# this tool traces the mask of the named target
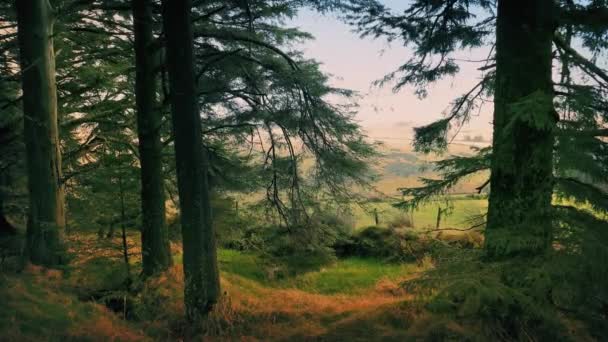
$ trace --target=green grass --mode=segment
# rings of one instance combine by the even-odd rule
[[[264,262],[260,257],[252,253],[246,253],[233,250],[223,249],[218,249],[218,261],[221,271],[233,274],[262,283],[266,283],[267,279],[264,267]]]
[[[112,313],[100,306],[91,302],[83,302],[77,299],[73,294],[61,289],[61,277],[54,277],[48,276],[43,273],[27,271],[21,274],[8,276],[0,275],[0,295],[3,299],[2,306],[0,310],[0,330],[2,334],[0,340],[13,341],[74,341],[147,340]]]
[[[410,274],[416,270],[416,266],[412,264],[396,264],[386,263],[380,260],[365,258],[349,258],[339,260],[316,271],[312,271],[279,279],[269,279],[265,269],[267,265],[262,258],[254,254],[222,249],[218,252],[218,260],[222,272],[237,275],[257,282],[264,286],[280,288],[293,288],[312,293],[327,294],[356,294],[372,288],[382,279],[395,280]]]
[[[441,227],[460,228],[466,228],[470,226],[470,220],[472,216],[483,214],[487,211],[487,199],[472,199],[461,196],[454,196],[451,202],[452,210],[450,214],[442,217]],[[353,214],[355,218],[357,229],[373,225],[375,224],[373,213],[374,208],[377,209],[379,217],[379,223],[382,227],[387,224],[392,220],[401,215],[407,215],[403,210],[392,207],[392,202],[380,202],[378,203],[370,203],[366,209],[359,207],[353,208]],[[438,207],[446,208],[446,203],[441,201],[426,204],[414,211],[414,226],[421,230],[429,228],[435,228],[437,216]]]
[[[324,268],[316,272],[310,272],[291,278],[287,278],[279,283],[281,287],[290,288],[294,288],[313,293],[326,294],[357,294],[374,287],[381,279],[396,280],[414,272],[417,266],[411,264],[388,264],[379,260],[358,258],[347,258],[349,259],[340,260],[333,265]]]

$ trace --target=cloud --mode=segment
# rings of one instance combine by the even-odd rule
[[[398,121],[394,123],[395,128],[396,127],[411,127],[415,124],[414,123],[413,121]]]

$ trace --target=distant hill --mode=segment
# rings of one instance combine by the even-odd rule
[[[414,152],[408,144],[397,147],[386,144],[382,151],[382,156],[377,163],[374,168],[377,173],[378,179],[375,185],[378,190],[387,195],[392,196],[400,196],[399,188],[421,186],[420,177],[431,178],[435,178],[439,175],[433,170],[433,162],[439,160],[449,157],[451,155],[468,155],[472,154],[471,145],[463,144],[456,144],[450,145],[448,152],[444,155],[424,155]],[[452,191],[454,193],[477,193],[476,188],[483,184],[488,176],[487,172],[472,176],[456,185]]]

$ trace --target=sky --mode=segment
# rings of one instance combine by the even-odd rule
[[[370,137],[387,142],[405,142],[413,136],[412,127],[428,124],[440,118],[455,98],[465,93],[479,81],[481,74],[477,69],[480,65],[468,62],[461,62],[461,72],[456,76],[443,79],[428,89],[428,96],[424,99],[420,99],[415,95],[413,87],[406,87],[395,94],[390,85],[383,88],[376,87],[371,84],[397,68],[411,56],[411,50],[398,41],[388,44],[385,39],[361,38],[347,25],[338,20],[335,15],[322,15],[312,11],[304,10],[287,25],[296,27],[315,36],[314,40],[304,43],[300,46],[307,58],[313,58],[322,63],[322,70],[331,75],[332,85],[358,91],[361,96],[359,112],[356,118]],[[492,103],[487,103],[481,110],[478,117],[473,117],[470,123],[461,129],[457,141],[467,135],[482,135],[488,140],[491,136],[491,121]],[[457,58],[474,60],[486,57],[484,50],[462,52]],[[403,9],[404,0],[383,0],[386,5],[396,10]]]

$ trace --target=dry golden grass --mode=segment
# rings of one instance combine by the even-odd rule
[[[344,334],[345,339],[350,339],[360,324],[355,324],[352,329],[342,328],[359,320],[366,320],[368,328],[373,329],[373,325],[378,324],[378,329],[389,329],[383,325],[401,326],[406,324],[399,318],[404,308],[403,304],[411,301],[413,297],[398,285],[407,277],[412,277],[416,268],[403,277],[381,277],[375,285],[352,294],[322,294],[310,289],[300,289],[289,286],[274,286],[235,273],[223,272],[221,280],[224,295],[212,313],[203,321],[201,326],[193,327],[186,323],[184,316],[183,291],[183,271],[181,263],[177,263],[166,272],[145,282],[139,295],[133,299],[141,316],[136,324],[153,340],[203,339],[208,340],[299,340],[337,338],[336,334]],[[119,236],[110,240],[98,237],[94,234],[80,234],[70,237],[70,244],[75,255],[72,272],[69,278],[60,280],[56,273],[49,276],[71,290],[100,289],[123,275]],[[102,315],[97,319],[73,330],[73,334],[85,334],[87,329],[96,333],[97,329],[109,329],[114,323]],[[139,241],[134,233],[128,236],[129,251],[133,258],[132,273],[136,274],[138,270]],[[181,252],[178,246],[173,246],[176,256]]]
[[[221,279],[224,296],[215,309],[203,323],[201,331],[209,338],[244,338],[244,340],[275,340],[310,339],[337,333],[339,326],[351,319],[367,317],[373,321],[380,312],[384,313],[394,306],[398,312],[401,303],[412,300],[412,296],[399,287],[401,280],[391,281],[384,279],[363,295],[329,295],[317,294],[295,289],[270,288],[248,279],[232,274],[224,274]],[[183,278],[181,265],[175,265],[168,272],[146,284],[149,293],[163,299],[163,313],[150,323],[164,337],[172,338],[189,333],[189,327],[183,327],[181,322],[175,322],[175,317],[183,317]]]

